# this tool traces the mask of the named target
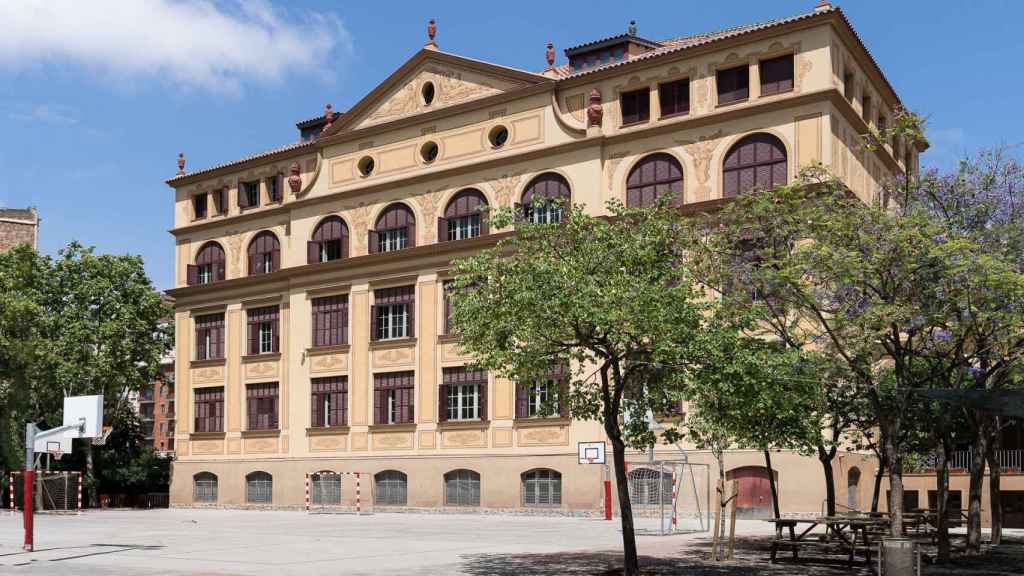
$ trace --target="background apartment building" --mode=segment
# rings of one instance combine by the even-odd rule
[[[710,33],[651,41],[634,30],[567,49],[568,63],[556,65],[551,46],[541,72],[519,70],[444,52],[433,39],[349,110],[302,121],[298,142],[215,167],[180,173],[167,183],[175,189],[176,297],[176,430],[172,504],[302,506],[305,476],[322,470],[365,473],[374,483],[378,504],[426,508],[541,509],[583,513],[602,508],[602,469],[577,463],[577,442],[603,440],[601,425],[559,415],[539,419],[534,408],[547,388],[515,383],[473,369],[448,328],[445,288],[451,261],[492,245],[509,230],[492,230],[479,208],[520,206],[530,218],[554,220],[560,215],[529,208],[534,198],[562,197],[600,216],[611,198],[636,206],[648,205],[667,190],[681,195],[684,209],[699,213],[756,187],[784,184],[813,162],[826,165],[866,202],[873,201],[883,180],[917,168],[918,151],[897,140],[869,151],[860,136],[887,122],[902,102],[841,11],[824,2],[807,14]],[[783,504],[789,512],[819,512],[824,496],[818,461],[783,452],[774,458]],[[728,475],[744,483],[745,509],[768,510],[767,474],[759,451],[735,451],[728,454]],[[869,502],[874,460],[850,452],[836,461],[840,500]],[[691,461],[713,462],[706,453],[693,452]],[[563,377],[553,371],[550,381],[556,391]]]

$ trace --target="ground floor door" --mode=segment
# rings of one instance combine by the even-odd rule
[[[733,480],[737,482],[738,493],[737,502],[737,516],[743,518],[769,518],[773,516],[773,510],[768,472],[765,467],[757,466],[746,466],[727,472],[727,480]]]

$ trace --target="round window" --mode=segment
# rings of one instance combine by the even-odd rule
[[[493,148],[500,148],[507,142],[509,134],[508,130],[505,126],[499,125],[491,129],[488,138]]]
[[[433,83],[428,81],[422,87],[421,92],[424,104],[428,106],[432,103],[435,97],[435,87]]]
[[[364,156],[358,163],[358,169],[362,176],[369,176],[373,171],[375,167],[375,163],[372,157]]]
[[[422,158],[425,163],[432,163],[437,157],[439,152],[438,145],[432,141],[428,141],[421,146],[420,153]]]

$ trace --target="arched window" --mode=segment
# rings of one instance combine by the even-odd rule
[[[564,211],[568,209],[571,198],[571,192],[569,184],[566,179],[559,174],[549,171],[538,176],[531,181],[523,193],[521,213],[525,219],[534,223],[544,224],[560,222]],[[561,202],[551,202],[557,199]]]
[[[460,240],[488,234],[487,215],[481,211],[488,206],[486,198],[478,189],[466,189],[457,193],[449,202],[442,217],[438,218],[438,242]]]
[[[449,506],[480,506],[480,475],[475,471],[464,469],[458,469],[445,474],[445,504]]]
[[[850,510],[857,510],[859,503],[859,484],[861,476],[861,470],[857,467],[851,467],[847,476],[847,508]]]
[[[330,471],[322,471],[310,475],[310,496],[312,504],[321,505],[341,505],[342,501],[342,488],[341,475]]]
[[[217,242],[206,242],[197,253],[196,264],[187,266],[187,285],[207,284],[213,282],[225,280],[225,256],[223,248]]]
[[[561,474],[555,470],[547,469],[535,469],[521,474],[522,496],[522,503],[524,507],[541,506],[561,506]]]
[[[312,238],[307,244],[307,263],[319,263],[348,257],[349,251],[349,231],[345,222],[339,216],[330,216],[321,221],[314,231]]]
[[[787,159],[785,147],[777,137],[766,133],[757,133],[745,137],[732,146],[727,153],[723,167],[723,193],[725,197],[730,197],[757,189],[770,189],[787,183]]]
[[[626,203],[628,207],[639,208],[649,208],[654,206],[662,195],[672,194],[671,206],[681,206],[683,197],[683,173],[682,166],[676,158],[666,153],[655,153],[642,158],[631,170],[627,179],[627,192]]]
[[[407,505],[407,474],[396,470],[387,470],[377,473],[374,477],[374,482],[375,504],[383,506],[403,506]]]
[[[272,475],[266,472],[260,471],[250,473],[246,477],[246,502],[251,503],[262,503],[264,504],[272,502]]]
[[[193,476],[193,501],[197,503],[216,503],[218,498],[218,480],[216,475],[212,473],[203,471],[198,473]]]
[[[250,242],[248,248],[249,275],[267,274],[277,271],[280,267],[280,245],[276,236],[272,232],[264,231],[257,234]]]
[[[403,203],[396,203],[387,207],[377,219],[374,229],[369,231],[368,247],[370,253],[395,251],[415,246],[415,218],[411,209]]]
[[[668,470],[659,470],[641,467],[629,472],[628,477],[630,500],[634,506],[642,506],[667,504],[671,505],[672,491],[672,473]]]

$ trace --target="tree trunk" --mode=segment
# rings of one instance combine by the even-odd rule
[[[970,475],[967,532],[967,551],[968,555],[980,554],[981,548],[981,510],[982,488],[985,470],[985,455],[987,446],[985,426],[979,422],[977,426],[972,426],[973,437],[971,447],[969,477]],[[980,418],[975,414],[975,418]]]
[[[715,506],[716,504],[716,511],[715,518],[717,521],[714,528],[717,535],[716,541],[718,544],[713,551],[712,561],[717,561],[722,558],[721,549],[725,535],[725,524],[726,522],[723,503],[725,499],[725,480],[726,476],[723,449],[715,449],[713,452],[717,461],[719,470],[719,478],[717,484]]]
[[[832,462],[835,455],[835,450],[826,450],[824,446],[818,444],[818,458],[822,465],[825,480],[826,494],[826,517],[832,517],[836,516],[836,497],[834,473]]]
[[[990,541],[993,546],[1001,544],[1001,533],[1003,521],[1003,514],[1001,498],[1001,471],[997,453],[1001,450],[1001,431],[999,418],[995,417],[992,429],[994,433],[989,440],[986,455],[990,475],[989,479],[990,495],[991,533]]]
[[[620,517],[623,540],[624,567],[623,572],[624,576],[639,576],[639,567],[635,535],[627,475],[625,463],[625,447],[623,441],[619,438],[610,438],[613,449],[613,460],[620,511]]]
[[[884,444],[886,459],[889,463],[890,494],[888,499],[891,522],[891,535],[898,537],[903,536],[903,497],[904,493],[902,479],[902,456],[897,451],[892,434],[885,434]]]
[[[949,490],[949,462],[951,451],[951,445],[948,434],[944,434],[937,451],[936,482],[937,545],[938,549],[937,556],[939,563],[948,563],[950,559],[951,548],[949,534],[948,494]]]
[[[882,455],[878,455],[878,467],[875,475],[871,508],[871,513],[877,513],[879,508],[881,484],[887,468],[887,465],[885,459]]]
[[[85,470],[84,481],[86,488],[86,507],[96,507],[98,499],[97,494],[97,489],[94,475],[93,446],[90,441],[86,441],[85,446]]]
[[[769,483],[773,507],[774,515],[775,518],[781,518],[781,514],[777,488],[769,450],[764,450],[764,456],[769,479]]]

